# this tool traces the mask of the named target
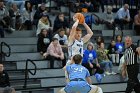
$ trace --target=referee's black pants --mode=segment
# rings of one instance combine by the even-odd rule
[[[136,93],[140,93],[140,84],[138,78],[139,69],[139,65],[137,64],[133,65],[128,65],[127,67],[128,79],[127,84],[126,93],[131,93],[133,90],[133,88]]]

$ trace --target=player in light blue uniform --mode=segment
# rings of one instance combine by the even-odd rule
[[[60,93],[103,93],[101,88],[97,87],[98,86],[90,85],[91,83],[92,85],[92,81],[91,81],[89,72],[86,68],[81,65],[82,60],[82,56],[79,54],[75,54],[77,55],[73,56],[73,60],[71,60],[75,63],[74,64],[68,65],[66,68],[66,69],[68,76],[70,82],[65,86],[66,87],[62,89],[61,88]]]

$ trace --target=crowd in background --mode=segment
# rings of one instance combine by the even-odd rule
[[[4,1],[0,0],[0,34],[3,39],[4,35],[4,32],[12,33],[13,31],[23,29],[29,30],[33,30],[34,26],[36,29],[36,35],[38,39],[37,44],[37,50],[44,58],[45,59],[50,60],[50,67],[54,69],[54,61],[57,60],[61,60],[62,62],[62,66],[65,66],[66,62],[66,55],[68,48],[68,37],[70,30],[70,25],[67,19],[66,18],[64,13],[59,13],[56,17],[53,23],[49,16],[48,10],[45,5],[46,1],[40,0],[43,2],[37,2],[37,0],[24,1],[24,0],[17,1],[11,0]],[[129,28],[132,29],[132,24],[134,23],[134,28],[136,32],[136,35],[140,35],[140,10],[138,10],[138,12],[135,16],[133,21],[131,18],[129,10],[129,5],[124,3],[131,3],[127,1],[129,0],[72,0],[71,3],[74,3],[72,7],[77,7],[76,8],[72,8],[72,11],[77,12],[75,11],[88,12],[98,12],[99,10],[100,5],[103,13],[104,11],[106,15],[106,19],[104,19],[104,23],[105,23],[108,29],[119,29],[114,27],[118,27],[122,30],[124,29],[124,25],[128,23],[130,24]],[[112,69],[114,65],[118,65],[120,61],[121,56],[123,55],[124,49],[124,45],[122,41],[122,36],[118,35],[115,40],[113,39],[107,49],[105,49],[104,45],[105,43],[103,37],[99,36],[97,39],[96,43],[94,45],[92,42],[88,43],[83,55],[84,55],[82,65],[86,67],[89,71],[91,75],[102,74],[105,72],[106,75],[116,74]],[[114,17],[112,10],[112,6],[108,6],[105,12],[104,5],[106,1],[107,3],[105,4],[114,5],[117,3],[126,4],[121,8],[119,9]],[[61,2],[58,2],[58,0],[54,0],[58,3],[57,4],[61,6],[65,3],[65,0],[61,0]],[[37,4],[41,4],[40,6],[36,7]],[[132,0],[130,1],[133,3],[136,3]],[[117,23],[120,26],[116,26]]]

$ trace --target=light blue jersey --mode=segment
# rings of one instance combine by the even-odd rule
[[[85,78],[90,76],[89,72],[86,68],[79,64],[73,64],[68,66],[67,65],[66,69],[69,75],[69,79],[71,80],[76,78],[80,78],[84,80],[85,80]]]
[[[91,89],[90,85],[88,83],[85,79],[90,76],[89,72],[86,68],[79,64],[73,64],[68,66],[67,65],[66,69],[68,73],[70,81],[66,86],[64,90],[65,90],[66,93],[78,93],[76,92],[81,93],[88,93]],[[82,81],[74,80],[76,79],[82,79]]]

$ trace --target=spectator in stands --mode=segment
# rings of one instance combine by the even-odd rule
[[[97,57],[96,52],[94,49],[94,47],[93,42],[92,44],[91,42],[87,44],[87,48],[84,52],[83,60],[82,61],[82,65],[88,69],[90,73],[90,75],[91,75],[95,74],[94,75],[97,73],[103,74],[104,71],[101,69],[100,70],[100,65],[99,65]]]
[[[9,15],[11,19],[11,24],[10,24],[12,28],[17,29],[19,29],[22,23],[22,20],[20,11],[15,3],[14,2],[9,10]]]
[[[103,67],[104,70],[106,75],[116,74],[116,73],[112,71],[113,66],[111,61],[109,59],[107,55],[107,52],[104,48],[104,44],[102,41],[99,45],[99,49],[97,51],[97,55],[98,61],[102,69]]]
[[[46,53],[43,54],[43,55],[45,58],[50,60],[50,68],[54,68],[54,62],[55,60],[59,60],[62,61],[62,66],[65,66],[66,62],[66,59],[63,52],[60,44],[59,43],[58,39],[57,38],[53,38],[52,41],[49,46]]]
[[[7,6],[9,6],[14,3],[18,6],[21,12],[23,11],[25,0],[7,0]]]
[[[109,45],[107,49],[108,51],[109,58],[111,59],[112,63],[115,63],[113,64],[119,63],[119,55],[120,54],[116,53],[117,49],[115,45],[116,44],[115,40],[111,40],[111,44]]]
[[[114,19],[112,9],[112,7],[110,6],[107,7],[107,12],[105,13],[106,15],[105,19],[105,23],[108,29],[113,29],[114,24],[113,26],[114,23]]]
[[[4,31],[11,33],[11,32],[15,30],[16,29],[11,28],[10,25],[10,20],[11,20],[9,16],[9,14],[7,10],[4,5],[4,2],[2,1],[0,1],[0,33],[1,37],[4,37]]]
[[[42,16],[43,11],[44,12],[48,12],[46,10],[45,4],[43,2],[40,7],[38,7],[37,11],[35,13],[33,18],[34,20],[34,25],[38,26],[37,25],[39,20]]]
[[[58,30],[58,34],[56,34],[55,33],[54,38],[57,38],[64,52],[67,52],[68,46],[68,39],[66,34],[65,36],[65,31],[66,33],[65,29],[61,28]]]
[[[135,14],[134,21],[134,28],[136,32],[137,33],[135,34],[140,36],[140,10],[138,10],[138,14],[136,16]]]
[[[65,29],[67,35],[68,33],[69,35],[69,24],[63,13],[60,13],[56,18],[54,21],[53,32],[56,33],[57,33],[58,29],[62,28]]]
[[[38,23],[36,35],[37,35],[37,37],[40,32],[42,28],[48,29],[48,31],[51,31],[49,29],[51,29],[51,23],[49,17],[46,13],[42,13],[42,17],[40,18]],[[49,33],[50,33],[51,32],[49,32]]]
[[[93,5],[90,0],[82,0],[84,1],[81,5],[80,4],[81,8],[86,8],[88,12],[93,12],[94,8]]]
[[[123,56],[124,48],[124,43],[122,41],[122,36],[118,35],[116,37],[116,45],[115,43],[116,49],[116,53],[119,54],[119,58],[121,58],[122,54]],[[117,64],[118,64],[118,63],[117,62]]]
[[[95,46],[95,50],[97,50],[99,47],[99,45],[102,41],[104,44],[104,38],[102,36],[98,36],[96,40]]]
[[[124,24],[126,24],[131,23],[130,15],[129,10],[129,5],[127,4],[125,4],[124,7],[121,8],[117,11],[115,20],[115,24],[119,24],[119,25],[122,31],[124,28]],[[132,24],[130,24],[130,25],[131,25]]]
[[[33,19],[34,13],[32,4],[28,1],[26,1],[25,4],[25,8],[23,10],[23,14],[22,19],[23,17],[23,23],[27,30],[31,30],[32,29]]]
[[[41,29],[41,31],[39,35],[38,36],[37,47],[37,51],[40,52],[41,55],[44,55],[42,54],[46,52],[51,40],[49,37],[49,35],[47,29]]]
[[[10,87],[9,76],[7,72],[5,71],[4,70],[3,64],[0,64],[0,93],[16,93],[14,89]]]

